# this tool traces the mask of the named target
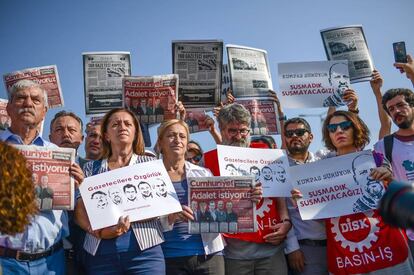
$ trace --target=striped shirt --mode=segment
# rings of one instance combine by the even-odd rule
[[[131,223],[131,227],[138,243],[139,249],[144,250],[150,248],[164,242],[163,232],[163,228],[159,219],[152,219],[147,221],[135,222]],[[109,171],[108,163],[107,159],[100,161],[91,161],[85,164],[84,169],[85,178],[91,176]],[[98,249],[101,239],[95,237],[87,232],[84,243],[84,249],[91,254],[95,255]],[[129,165],[133,165],[149,161],[156,160],[152,157],[144,156],[133,154],[130,161]]]

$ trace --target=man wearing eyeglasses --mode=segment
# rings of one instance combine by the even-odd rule
[[[398,130],[392,134],[383,138],[374,145],[375,151],[380,152],[390,161],[392,165],[393,175],[394,179],[400,181],[414,183],[414,93],[409,89],[397,88],[399,89],[390,89],[382,96],[382,104],[384,109],[398,128]],[[411,252],[414,256],[414,232],[407,231],[407,234],[410,240],[409,244]]]
[[[291,227],[290,221],[284,198],[262,198],[257,204],[256,209],[268,209],[268,211],[263,210],[256,217],[261,220],[271,220],[276,222],[272,226],[260,228],[258,232],[253,233],[235,234],[226,234],[225,263],[226,274],[287,274],[287,266],[283,248],[286,236]],[[224,106],[219,112],[218,117],[219,127],[223,145],[242,147],[250,147],[250,133],[251,117],[250,112],[240,104],[234,103]],[[206,167],[210,169],[215,176],[220,175],[218,167],[217,151],[213,150],[204,154]]]
[[[294,245],[286,247],[286,252],[288,259],[289,265],[292,270],[292,274],[328,274],[327,268],[326,241],[326,234],[324,222],[319,220],[302,220],[298,210],[290,199],[287,199],[287,205],[294,229],[294,234],[288,234]],[[305,119],[297,117],[287,120],[284,124],[284,139],[290,166],[298,165],[318,160],[318,157],[307,150],[313,140],[313,136],[310,125]]]

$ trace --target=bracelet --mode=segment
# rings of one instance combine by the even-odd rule
[[[359,114],[359,110],[357,107],[356,109],[350,110],[348,111],[354,113],[355,114]]]
[[[286,218],[282,220],[281,223],[287,222],[291,225],[289,226],[292,226],[292,222],[291,219],[287,218]]]

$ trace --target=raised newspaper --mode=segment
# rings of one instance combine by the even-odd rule
[[[53,209],[70,210],[74,210],[74,180],[70,175],[69,170],[72,164],[75,160],[75,150],[70,148],[48,147],[43,147],[28,145],[13,145],[20,150],[27,160],[29,168],[32,172],[32,178],[34,185],[37,203],[41,210],[49,210]]]
[[[56,65],[48,65],[50,66],[45,66],[25,69],[9,73],[4,75],[3,77],[6,89],[9,93],[12,86],[17,82],[24,79],[32,80],[34,82],[38,83],[47,93],[48,103],[48,107],[51,108],[63,107],[64,105],[63,97],[58,72]]]
[[[268,93],[269,89],[273,89],[267,54],[265,50],[229,44],[231,45],[226,45],[230,75],[231,87],[234,97],[238,98],[243,97],[268,97]]]
[[[178,75],[174,74],[167,75],[148,76],[138,77],[125,77],[123,80],[123,88],[124,106],[132,111],[143,124],[151,124],[160,123],[165,120],[176,118],[175,105],[177,101]]]
[[[277,114],[275,103],[269,98],[243,98],[241,99],[236,99],[236,102],[243,105],[251,114],[251,135],[274,135],[280,133],[280,126]]]
[[[290,167],[289,172],[293,187],[301,191],[303,198],[299,199],[297,203],[301,217],[305,220],[314,219],[319,219],[335,217],[362,212],[377,208],[378,204],[384,193],[385,189],[382,182],[374,180],[370,177],[371,170],[376,167],[376,165],[371,151],[367,150],[359,152],[322,160],[316,162]]]
[[[123,107],[122,96],[122,78],[127,75],[131,75],[130,52],[87,52],[82,54],[83,58],[84,86],[85,96],[85,109],[87,114],[105,113],[111,109],[121,107]]]
[[[284,150],[276,149],[265,149],[238,147],[232,146],[217,145],[218,161],[219,163],[220,175],[224,176],[253,175],[255,178],[255,182],[259,182],[262,184],[263,192],[263,197],[291,197],[291,193],[292,188],[288,178],[287,172],[289,165],[286,153]]]
[[[11,126],[11,118],[9,117],[6,109],[8,101],[7,99],[1,99],[0,97],[0,131],[4,130]]]
[[[321,30],[321,35],[325,50],[328,60],[348,60],[349,71],[351,83],[366,81],[371,80],[371,76],[374,68],[371,56],[368,48],[366,39],[361,25],[353,25],[351,26],[346,26]]]
[[[188,40],[184,41],[172,41],[173,72],[179,75],[180,83],[178,94],[179,98],[187,108],[196,107],[214,107],[219,103],[221,90],[221,78],[223,59],[223,42],[220,40]]]
[[[194,234],[219,232],[226,233],[257,232],[256,208],[250,198],[250,193],[251,189],[254,184],[254,177],[250,176],[241,176],[237,177],[193,177],[188,178],[189,185],[188,202],[194,214],[194,221],[189,221],[189,233]]]
[[[335,61],[296,62],[290,63],[278,63],[278,70],[281,99],[282,105],[287,108],[305,108],[334,107],[347,105],[342,99],[344,93],[350,86],[350,81],[348,69],[348,60],[337,60]]]
[[[129,216],[130,222],[148,219],[183,211],[173,185],[163,164],[162,160],[156,160],[154,161],[141,163],[117,169],[86,178],[85,179],[79,189],[93,230],[115,225],[121,216]]]

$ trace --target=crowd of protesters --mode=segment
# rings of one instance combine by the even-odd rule
[[[46,92],[37,84],[29,80],[22,80],[14,84],[9,95],[7,110],[12,122],[10,127],[0,134],[0,184],[0,264],[3,274],[246,274],[414,274],[414,265],[411,250],[414,234],[385,224],[376,210],[322,220],[302,220],[295,201],[302,196],[299,190],[292,190],[292,198],[263,198],[261,184],[251,187],[251,199],[257,208],[269,206],[262,219],[277,220],[271,227],[264,227],[253,233],[224,234],[216,233],[189,234],[187,220],[194,220],[197,213],[188,203],[188,177],[220,176],[216,150],[204,152],[200,143],[191,139],[184,106],[179,101],[174,108],[179,118],[162,122],[158,129],[154,155],[145,150],[146,128],[138,121],[134,110],[119,108],[108,111],[100,122],[86,124],[84,137],[83,123],[77,114],[65,111],[58,112],[50,123],[49,141],[39,135],[40,125],[46,116],[48,108]],[[130,221],[128,216],[120,216],[117,225],[97,230],[92,229],[81,195],[76,191],[75,211],[36,209],[30,173],[23,158],[7,144],[35,145],[45,147],[65,147],[77,150],[76,162],[70,167],[70,175],[74,178],[77,189],[84,178],[128,166],[161,158],[174,187],[183,210],[170,215],[136,222]],[[370,84],[376,99],[381,126],[374,152],[377,167],[370,172],[371,179],[382,181],[385,187],[393,180],[414,182],[414,94],[410,89],[397,88],[382,92],[383,79],[378,71],[374,71]],[[345,92],[343,100],[348,103],[347,110],[336,110],[330,107],[322,128],[323,140],[328,151],[308,152],[313,138],[311,126],[304,118],[286,118],[275,92],[268,91],[276,105],[281,124],[282,149],[286,149],[290,166],[298,165],[361,151],[370,141],[370,129],[359,117],[357,92],[350,89]],[[240,147],[265,148],[277,148],[276,143],[271,136],[250,137],[252,115],[245,107],[236,103],[230,93],[227,103],[217,108],[215,113],[219,128],[215,128],[213,118],[207,118],[208,129],[217,144]],[[366,243],[354,243],[354,249],[339,240],[335,227],[343,220],[355,224],[371,223]],[[408,55],[408,62],[394,65],[414,83],[414,62]],[[381,257],[373,259],[361,252],[364,247],[379,250]],[[79,146],[85,141],[85,157],[80,157]],[[391,134],[392,122],[399,129]]]

